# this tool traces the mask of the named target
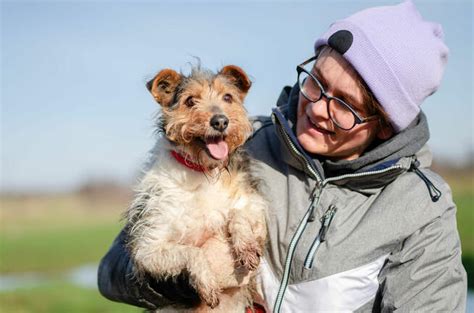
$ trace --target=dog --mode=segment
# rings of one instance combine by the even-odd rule
[[[196,65],[188,77],[171,69],[161,70],[146,86],[161,108],[158,130],[162,135],[152,152],[152,161],[138,185],[136,197],[125,214],[128,236],[127,247],[135,266],[135,276],[139,279],[146,273],[158,279],[168,279],[184,273],[188,275],[190,283],[199,295],[202,304],[192,309],[176,307],[164,309],[173,312],[245,312],[246,307],[252,307],[255,290],[255,274],[262,255],[266,237],[265,213],[267,209],[267,202],[262,195],[260,182],[252,173],[249,158],[242,147],[252,133],[252,126],[242,103],[252,83],[245,72],[238,66],[228,64],[215,74]],[[217,278],[216,272],[211,269],[208,257],[213,254],[217,259],[227,249],[233,257],[232,263],[227,265],[232,269],[226,282]],[[247,273],[253,273],[248,283],[242,283],[242,277]],[[238,287],[224,288],[232,281]]]

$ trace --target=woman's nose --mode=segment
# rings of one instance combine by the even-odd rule
[[[308,104],[308,108],[310,109],[313,116],[323,119],[329,119],[327,108],[327,101],[329,100],[324,97],[322,97],[322,98],[315,102],[311,102]]]

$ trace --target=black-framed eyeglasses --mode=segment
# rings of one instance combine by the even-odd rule
[[[298,65],[296,69],[298,74],[298,82],[301,94],[308,100],[314,103],[320,100],[323,96],[326,98],[327,110],[328,115],[336,126],[347,131],[352,129],[355,125],[364,123],[380,118],[377,116],[361,117],[353,108],[352,106],[341,99],[328,95],[321,83],[311,72],[304,68],[305,65],[317,60],[317,56],[314,56]]]

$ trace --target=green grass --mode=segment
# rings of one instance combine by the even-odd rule
[[[48,272],[66,269],[86,263],[97,263],[104,254],[121,228],[120,218],[122,209],[128,205],[128,199],[115,198],[95,199],[73,195],[62,195],[58,196],[13,198],[0,199],[2,204],[0,211],[2,223],[0,230],[0,273],[31,271],[43,271]]]
[[[464,254],[468,254],[474,257],[474,194],[474,190],[469,191],[465,191],[458,193],[454,194],[454,200],[457,206],[457,218],[458,228],[460,235]]]
[[[143,312],[143,309],[136,308],[131,306],[113,302],[104,298],[95,290],[84,289],[62,282],[58,281],[51,284],[35,288],[28,288],[12,291],[0,293],[0,312],[28,313],[30,312],[41,313],[134,313]]]
[[[120,229],[121,225],[117,223],[103,223],[95,224],[75,225],[71,226],[63,225],[49,229],[35,230],[27,230],[19,234],[5,234],[2,238],[0,246],[0,255],[1,259],[0,268],[0,272],[45,271],[56,271],[66,269],[86,263],[98,263],[100,259],[105,253]]]
[[[468,285],[469,289],[474,289],[474,213],[474,190],[463,189],[463,190],[454,193],[454,200],[457,206],[457,218],[458,230],[460,235],[462,248],[462,260],[468,276]]]

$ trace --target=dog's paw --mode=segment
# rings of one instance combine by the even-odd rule
[[[221,291],[214,276],[209,272],[205,271],[200,273],[201,275],[196,278],[195,283],[195,287],[200,297],[209,307],[214,308],[219,305],[219,295]]]
[[[206,289],[204,290],[200,290],[198,291],[202,300],[212,309],[218,306],[220,301],[218,295],[219,295],[219,291],[216,289]]]
[[[262,255],[262,250],[260,246],[256,241],[251,243],[245,243],[234,247],[234,251],[236,258],[237,262],[248,270],[253,271],[257,269],[260,262],[260,258]]]

